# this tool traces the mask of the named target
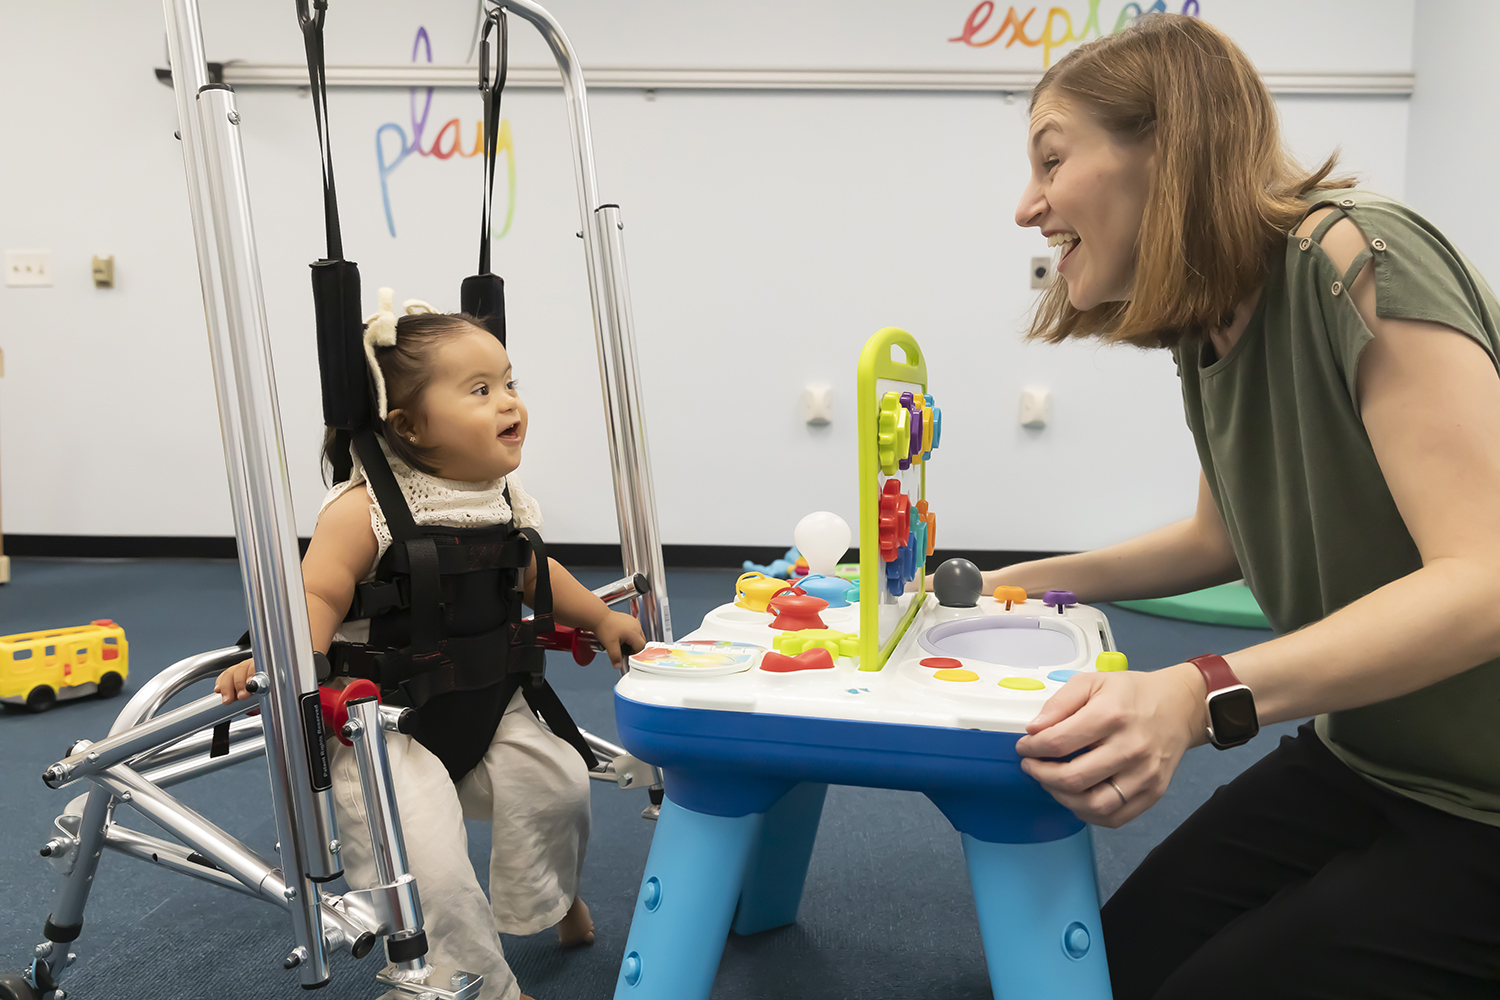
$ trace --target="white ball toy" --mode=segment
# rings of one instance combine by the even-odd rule
[[[838,562],[848,550],[852,535],[848,523],[838,515],[824,510],[807,515],[798,522],[794,532],[794,542],[801,555],[807,561],[809,575],[818,574],[834,577]]]

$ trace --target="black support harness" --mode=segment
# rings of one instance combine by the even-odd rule
[[[545,651],[537,639],[554,631],[546,544],[534,529],[514,527],[514,521],[482,528],[418,527],[372,431],[366,429],[354,434],[354,445],[391,532],[392,544],[377,566],[374,580],[359,585],[346,621],[369,619],[370,635],[366,643],[335,642],[329,652],[333,677],[362,677],[378,684],[384,701],[417,709],[417,739],[442,760],[455,782],[481,761],[506,708],[518,690],[554,733],[574,746],[591,769],[597,760],[545,678]],[[522,617],[523,580],[534,556],[536,565],[532,620]]]
[[[537,531],[508,523],[482,528],[418,527],[377,439],[378,424],[362,342],[358,265],[344,260],[331,157],[322,36],[327,0],[297,0],[320,144],[328,256],[312,265],[325,424],[336,432],[334,480],[347,481],[352,464],[347,445],[357,454],[393,539],[370,581],[359,585],[347,620],[370,620],[367,643],[335,642],[328,656],[332,678],[367,678],[381,687],[382,699],[417,710],[416,739],[440,758],[456,782],[482,760],[501,718],[517,690],[557,736],[572,744],[592,770],[598,761],[545,678],[545,651],[538,638],[555,633],[546,547]],[[461,291],[462,308],[505,344],[503,280],[490,272],[490,214],[500,99],[505,77],[506,41],[503,11],[488,13],[481,52],[480,86],[485,103],[485,182],[479,273],[464,280]],[[534,619],[522,617],[523,580],[535,559]],[[499,26],[498,71],[490,77],[489,33]]]

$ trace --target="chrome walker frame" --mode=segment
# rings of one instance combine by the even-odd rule
[[[309,989],[330,981],[329,954],[341,950],[361,959],[383,938],[391,965],[378,977],[391,988],[382,1000],[472,1000],[483,979],[464,970],[435,969],[426,961],[419,892],[407,865],[384,734],[409,730],[410,712],[367,700],[350,702],[343,732],[356,757],[379,883],[334,896],[320,887],[343,872],[284,450],[234,91],[208,79],[196,0],[164,0],[170,61],[251,638],[260,671],[248,682],[252,700],[223,704],[215,693],[164,711],[174,696],[251,656],[249,647],[232,646],[192,656],[164,669],[135,692],[102,741],[79,740],[42,777],[53,788],[88,782],[87,791],[70,800],[40,852],[64,879],[22,981],[0,976],[0,988],[28,990],[46,1000],[67,1000],[59,979],[77,957],[73,951],[95,874],[105,849],[270,903],[290,917],[294,945],[282,962]],[[485,0],[528,21],[544,36],[560,68],[569,120],[625,577],[594,592],[610,605],[629,600],[649,641],[671,640],[672,633],[638,377],[619,208],[598,200],[584,82],[571,46],[556,19],[532,0]],[[164,788],[260,756],[267,758],[278,841],[274,863],[165,792]],[[590,777],[654,793],[644,815],[652,819],[660,805],[661,773],[608,741],[583,733],[599,760]],[[113,813],[123,801],[176,841],[123,827]],[[228,721],[228,749],[215,755],[211,728]]]

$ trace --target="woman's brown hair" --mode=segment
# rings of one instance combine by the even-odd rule
[[[478,330],[489,335],[483,323],[468,314],[415,313],[397,318],[395,345],[376,348],[375,355],[385,382],[388,410],[402,409],[411,411],[430,381],[436,350],[448,339]],[[431,449],[416,446],[391,427],[388,420],[378,420],[375,428],[392,455],[413,468],[429,474],[437,474],[430,462]],[[330,428],[325,432],[323,458],[333,483],[347,481],[352,467],[348,433]],[[370,399],[377,398],[371,378]]]
[[[1296,164],[1282,143],[1275,104],[1251,61],[1225,34],[1195,17],[1161,13],[1144,16],[1123,31],[1080,46],[1048,70],[1032,94],[1032,110],[1043,97],[1060,96],[1073,100],[1121,142],[1156,141],[1155,165],[1138,238],[1134,285],[1130,301],[1109,302],[1081,312],[1070,305],[1065,281],[1055,279],[1039,303],[1028,337],[1052,342],[1088,335],[1144,347],[1169,347],[1231,324],[1235,306],[1263,282],[1270,257],[1308,210],[1302,196],[1315,189],[1353,187],[1354,178],[1329,179],[1337,152],[1311,173]]]

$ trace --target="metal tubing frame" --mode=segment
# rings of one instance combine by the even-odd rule
[[[574,51],[562,27],[546,9],[531,0],[486,0],[530,22],[546,40],[561,73],[571,132],[574,167],[593,316],[625,574],[644,574],[652,588],[640,598],[640,617],[648,641],[671,641],[672,629],[647,445],[644,414],[638,394],[633,327],[622,252],[618,206],[600,204],[586,99],[586,87]]]
[[[215,725],[245,711],[247,707],[237,702],[226,704],[216,695],[208,695],[191,703],[88,746],[82,751],[51,765],[42,776],[50,787],[57,788],[71,781],[99,774],[138,755]]]
[[[379,703],[374,697],[346,702],[348,719],[342,735],[352,743],[365,802],[381,806],[366,809],[366,819],[378,885],[388,888],[401,887],[398,891],[403,900],[398,912],[403,921],[402,925],[393,929],[392,937],[406,936],[422,927],[422,913],[417,887],[410,879],[406,853],[387,750],[381,734],[382,726]],[[424,956],[394,963],[403,973],[415,973],[428,967]]]
[[[288,906],[294,935],[303,957],[298,967],[302,986],[312,988],[329,981],[329,970],[315,880],[338,874],[338,861],[329,847],[336,837],[327,787],[316,788],[313,768],[325,752],[315,711],[306,725],[300,714],[306,698],[316,698],[317,687],[288,476],[285,467],[259,271],[232,91],[214,88],[208,81],[196,0],[163,0],[179,123],[239,553],[254,647],[271,682],[264,723],[273,804],[287,880],[296,890],[296,905]]]
[[[263,736],[258,734],[230,746],[228,753],[215,757],[206,753],[180,759],[141,771],[142,777],[159,788],[164,788],[241,763],[264,755],[266,746]]]
[[[230,753],[213,758],[201,752],[210,739],[200,731],[248,709],[207,697],[158,717],[161,707],[179,691],[248,657],[249,649],[228,646],[175,663],[143,685],[121,712],[106,739],[69,756],[61,782],[88,777],[90,792],[69,803],[67,816],[81,803],[75,852],[50,919],[58,927],[80,926],[94,874],[105,848],[280,906],[291,915],[303,987],[318,987],[328,981],[327,948],[353,945],[377,914],[359,892],[340,910],[337,897],[324,898],[312,877],[336,874],[335,826],[329,792],[314,788],[312,741],[299,710],[317,689],[285,462],[233,91],[208,82],[196,0],[163,0],[188,192],[253,645],[270,682],[260,719],[232,723]],[[631,598],[648,582],[639,610],[648,639],[670,640],[672,634],[641,403],[618,206],[599,204],[584,84],[569,42],[552,15],[529,0],[490,0],[537,26],[557,60],[569,113],[575,168],[626,577],[599,590],[607,604]],[[267,756],[285,876],[240,842],[160,789],[263,753]],[[352,716],[364,728],[362,780],[372,788],[385,833],[372,830],[372,842],[384,841],[390,875],[378,889],[398,893],[402,918],[420,928],[420,907],[406,866],[382,730],[395,730],[399,711],[371,704]],[[124,801],[192,849],[128,829],[112,822],[115,801]],[[55,979],[73,956],[45,941],[38,953]],[[596,750],[619,757],[622,749],[586,733]]]

